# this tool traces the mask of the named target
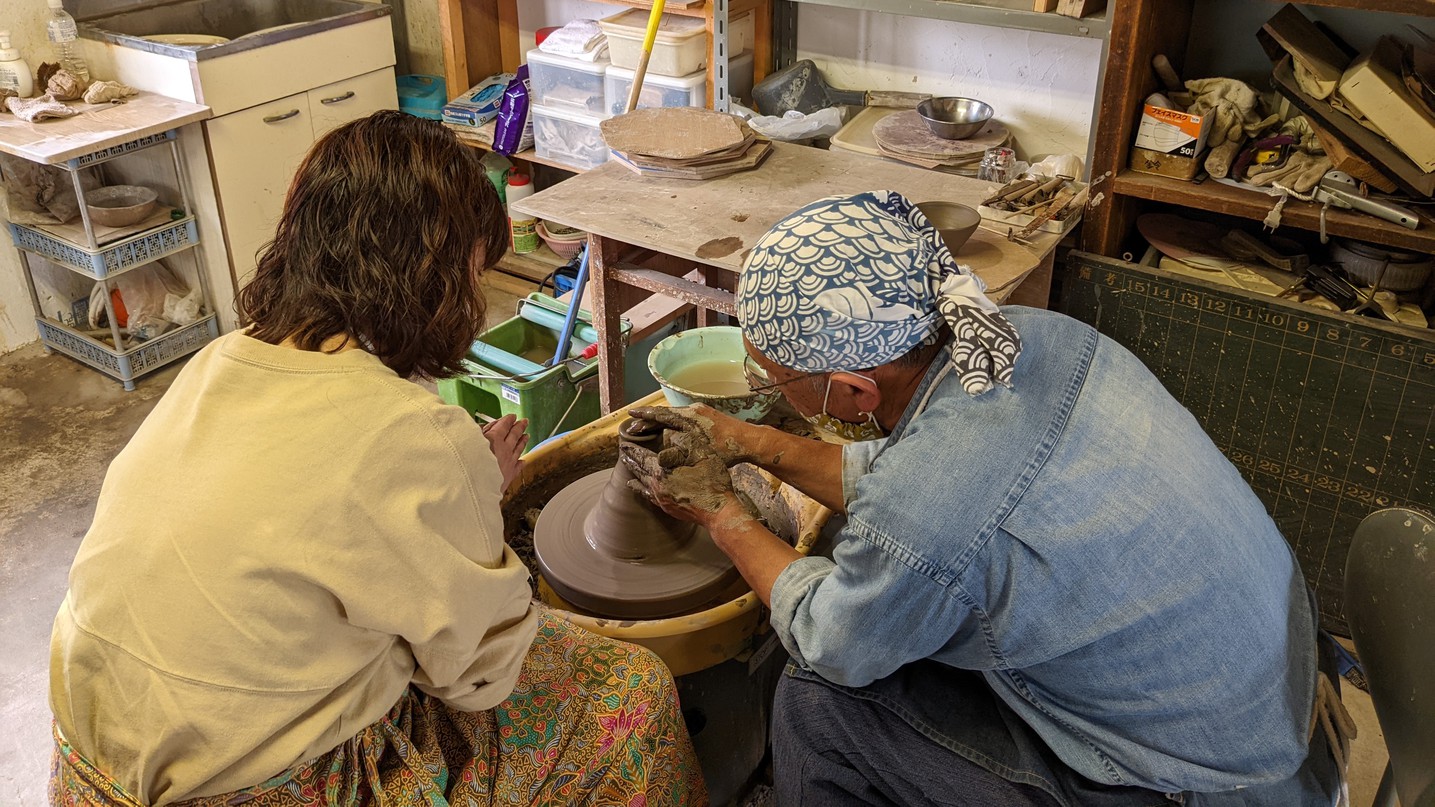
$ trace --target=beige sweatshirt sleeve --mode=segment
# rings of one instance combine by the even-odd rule
[[[494,707],[510,694],[536,632],[537,616],[531,606],[530,572],[504,543],[500,500],[501,472],[479,427],[458,407],[422,405],[434,430],[421,442],[434,450],[420,452],[395,446],[392,466],[377,470],[395,489],[380,501],[354,502],[363,512],[357,522],[370,524],[373,532],[352,544],[356,551],[340,564],[353,570],[343,590],[337,592],[351,624],[400,637],[409,645],[417,665],[413,680],[420,689],[463,711],[479,711]]]

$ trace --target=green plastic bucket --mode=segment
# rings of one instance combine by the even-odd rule
[[[567,306],[547,295],[533,294],[520,303],[520,314],[479,335],[465,362],[466,374],[438,381],[439,395],[447,403],[459,406],[479,420],[497,419],[510,414],[529,421],[528,434],[533,447],[555,434],[582,426],[598,418],[600,411],[598,392],[598,360],[577,358],[596,338],[589,313],[582,310],[567,354],[570,360],[556,367],[542,367],[554,355]],[[630,328],[627,322],[622,326],[625,340]]]

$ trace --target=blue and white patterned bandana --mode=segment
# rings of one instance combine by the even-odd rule
[[[984,293],[986,285],[967,267],[958,264],[932,224],[913,203],[894,191],[876,191],[816,201],[783,219],[751,251],[737,286],[737,312],[745,338],[759,351],[778,364],[803,373],[875,368],[936,339],[945,323],[953,332],[952,360],[968,394],[980,394],[996,383],[1008,386],[1022,344],[1017,332]]]

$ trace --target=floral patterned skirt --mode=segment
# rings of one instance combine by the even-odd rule
[[[385,717],[326,754],[246,790],[181,802],[192,807],[332,807],[358,805],[445,807],[449,805],[617,805],[648,807],[707,804],[706,788],[678,706],[676,688],[666,667],[651,651],[592,634],[545,612],[512,695],[495,709],[475,713],[456,711],[411,687]],[[138,807],[142,804],[77,753],[57,731],[49,803],[66,807]]]

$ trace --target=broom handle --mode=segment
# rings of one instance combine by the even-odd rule
[[[665,4],[665,0],[653,0],[643,46],[639,62],[636,69],[625,112],[631,112],[636,109],[653,47]]]

